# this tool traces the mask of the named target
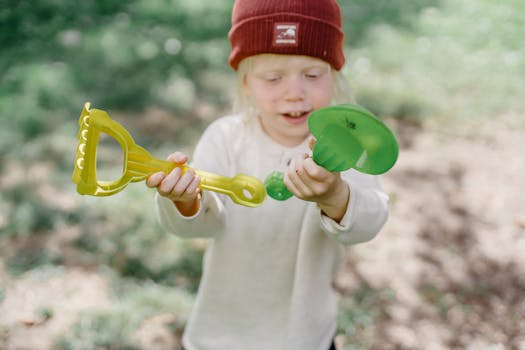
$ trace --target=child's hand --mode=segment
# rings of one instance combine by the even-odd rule
[[[333,173],[317,165],[312,158],[304,154],[293,159],[285,172],[283,180],[288,189],[297,197],[304,200],[318,203],[323,213],[337,221],[340,221],[346,211],[349,200],[350,190],[346,182],[342,180],[339,173]]]
[[[200,189],[199,187],[200,179],[193,170],[188,170],[183,175],[180,167],[176,167],[168,174],[158,172],[149,176],[146,181],[146,185],[151,188],[156,188],[159,194],[173,201],[182,214],[188,216],[194,214],[198,210]],[[188,157],[180,152],[175,152],[166,159],[183,166],[187,161]]]

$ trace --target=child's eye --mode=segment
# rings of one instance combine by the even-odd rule
[[[311,80],[313,79],[317,79],[321,77],[324,73],[325,72],[316,69],[314,70],[310,70],[305,72],[305,76],[306,78]]]
[[[304,71],[304,77],[309,80],[315,80],[321,78],[327,72],[325,69],[319,68],[312,68],[314,69],[309,69]]]
[[[276,75],[270,75],[265,77],[264,76],[264,80],[268,82],[276,82],[280,80],[281,78],[280,76]]]
[[[306,78],[311,79],[315,79],[319,77],[319,74],[315,73],[309,73],[305,74]]]

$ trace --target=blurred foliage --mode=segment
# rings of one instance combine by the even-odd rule
[[[122,293],[120,300],[110,310],[103,312],[88,312],[83,314],[77,322],[73,325],[70,333],[62,336],[56,342],[53,348],[63,350],[96,349],[142,349],[138,345],[135,336],[139,328],[147,319],[157,315],[173,314],[178,316],[171,319],[169,324],[165,324],[175,336],[181,332],[192,304],[193,298],[189,295],[169,288],[147,283],[141,285],[127,286],[131,291]]]
[[[192,292],[196,291],[201,273],[202,248],[196,246],[190,241],[185,241],[165,232],[160,226],[156,219],[151,202],[144,203],[140,199],[146,189],[138,184],[130,186],[126,191],[102,200],[95,198],[86,198],[82,208],[77,209],[83,214],[78,216],[77,228],[79,232],[71,242],[72,247],[77,253],[77,259],[87,266],[96,266],[101,264],[110,268],[124,278],[150,281],[168,286],[174,286]],[[153,202],[153,192],[148,192],[152,195],[147,200]]]
[[[230,1],[216,1],[205,5],[193,2],[154,0],[116,1],[42,1],[37,3],[27,0],[2,1],[0,9],[0,40],[2,47],[0,58],[0,115],[10,133],[1,134],[2,146],[17,144],[51,130],[58,124],[71,119],[78,114],[84,101],[90,100],[105,108],[134,111],[155,105],[174,111],[191,110],[199,95],[206,96],[216,103],[224,103],[217,84],[201,79],[202,73],[212,69],[216,71],[227,71],[226,61],[228,46],[225,36],[229,22]]]
[[[525,94],[522,81],[525,76],[525,27],[519,24],[525,20],[525,3],[518,1],[498,3],[487,0],[472,1],[466,0],[455,1],[443,0],[439,4],[423,8],[418,15],[405,20],[410,26],[399,27],[388,21],[384,21],[370,29],[349,54],[350,63],[347,67],[347,74],[353,84],[358,101],[368,107],[379,115],[418,120],[431,117],[444,117],[450,119],[478,119],[496,117],[502,114],[522,112],[525,108],[525,100],[517,98]]]
[[[141,145],[165,155],[176,147],[190,146],[206,123],[229,106],[232,73],[227,63],[229,44],[227,40],[232,0],[201,1],[161,0],[87,0],[0,0],[0,253],[9,273],[16,276],[41,265],[105,266],[117,274],[115,290],[125,301],[106,313],[85,314],[70,334],[61,338],[56,346],[62,349],[101,348],[134,348],[128,339],[142,319],[168,309],[185,315],[186,309],[177,304],[188,302],[187,292],[195,293],[201,273],[202,247],[173,237],[162,230],[155,219],[152,196],[141,184],[132,185],[116,196],[100,199],[77,196],[70,178],[77,134],[76,120],[84,102],[91,101],[94,107],[108,110],[112,116],[121,115],[126,127],[138,132]],[[382,117],[404,118],[419,121],[433,117],[480,119],[524,110],[525,74],[525,3],[517,0],[498,2],[487,0],[339,0],[345,21],[347,64],[343,71],[350,81],[357,101]],[[383,316],[378,311],[391,294],[364,286],[350,296],[342,296],[339,332],[355,343],[345,345],[348,350],[360,346],[358,338],[367,341],[366,326]],[[424,296],[439,306],[442,301],[440,294],[430,286],[421,290]],[[46,246],[55,235],[64,241],[58,250]],[[0,302],[6,293],[0,287]],[[183,319],[174,328],[181,330]]]
[[[417,18],[420,11],[432,6],[438,6],[442,0],[406,0],[402,1],[382,0],[371,1],[363,0],[343,0],[339,2],[343,18],[343,29],[345,33],[346,43],[351,47],[358,45],[367,46],[368,31],[373,28],[379,25],[388,25],[409,31],[414,31],[414,18]]]

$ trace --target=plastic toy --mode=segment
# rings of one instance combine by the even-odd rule
[[[72,180],[77,186],[77,192],[84,195],[103,196],[109,196],[121,191],[131,182],[142,181],[155,172],[161,171],[168,173],[177,165],[171,162],[154,158],[146,150],[135,143],[132,137],[124,127],[110,118],[104,110],[90,109],[90,103],[85,103],[79,119],[79,131],[78,135],[79,143],[77,149]],[[199,170],[193,169],[201,179],[200,188],[228,195],[235,203],[250,207],[256,207],[264,201],[266,194],[264,184],[257,178],[243,174],[238,174],[231,178]],[[122,177],[113,181],[97,181],[97,148],[101,131],[112,137],[121,145],[124,160]],[[191,168],[183,164],[181,167],[184,172]]]
[[[315,163],[332,172],[340,172],[352,168],[362,173],[378,175],[387,171],[396,163],[398,156],[398,144],[390,129],[366,109],[356,105],[348,104],[322,108],[315,111],[308,117],[308,126],[311,133],[316,139],[312,156]],[[282,182],[283,173],[275,171],[266,178],[265,184],[268,195],[277,200],[286,200],[293,195]]]

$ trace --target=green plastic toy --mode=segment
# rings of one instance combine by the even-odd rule
[[[283,178],[284,174],[279,171],[274,171],[269,175],[268,175],[264,182],[268,195],[272,198],[277,200],[282,201],[286,200],[293,196],[292,192],[290,192],[284,183]]]
[[[316,139],[312,156],[315,163],[332,172],[340,172],[352,168],[363,173],[376,175],[384,173],[394,165],[398,157],[398,144],[391,130],[370,112],[362,107],[352,104],[345,104],[318,109],[311,114],[308,119],[308,126],[311,133]],[[265,184],[268,195],[277,200],[286,200],[293,195],[287,188],[283,182],[283,173],[275,171],[266,178]]]
[[[131,136],[123,126],[111,119],[105,111],[96,109],[90,109],[90,104],[86,102],[79,118],[79,131],[78,135],[79,143],[77,149],[72,180],[77,186],[77,193],[96,196],[109,196],[121,191],[131,182],[137,182],[145,179],[153,173],[161,171],[168,173],[176,167],[175,163],[154,158],[143,148],[136,144]],[[228,195],[235,203],[250,207],[259,206],[265,199],[266,191],[263,183],[255,177],[239,174],[231,178],[199,170],[193,169],[201,179],[200,188]],[[113,181],[97,181],[97,150],[99,138],[101,132],[109,135],[119,142],[123,152],[123,172],[121,177]],[[184,165],[180,166],[184,172],[191,168]]]

